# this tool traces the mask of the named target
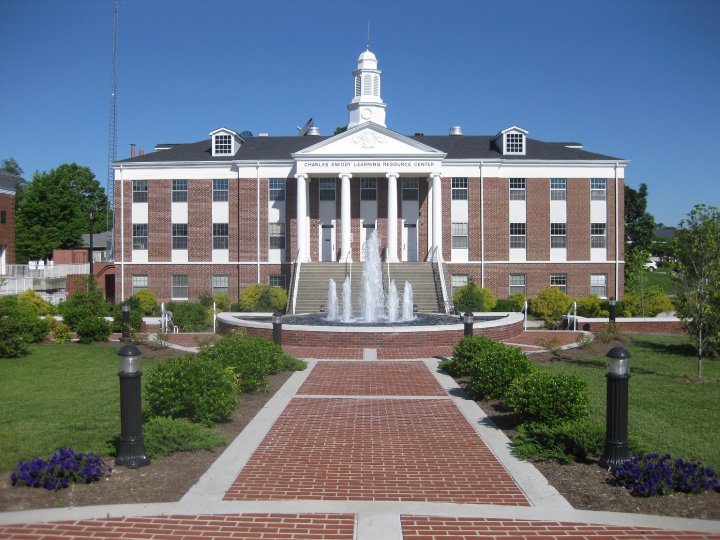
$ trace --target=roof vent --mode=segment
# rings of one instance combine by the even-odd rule
[[[461,136],[463,135],[463,131],[461,126],[452,126],[450,129],[449,135],[452,136]]]
[[[257,135],[260,137],[268,137],[269,135],[269,133],[265,132],[261,132]]]
[[[315,126],[311,126],[306,130],[306,135],[311,135],[318,136],[320,135],[320,131],[319,127]]]

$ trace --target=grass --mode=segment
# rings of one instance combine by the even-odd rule
[[[638,436],[651,451],[671,454],[674,458],[692,459],[720,470],[720,408],[716,402],[720,393],[720,360],[704,359],[703,371],[704,379],[700,382],[695,381],[696,367],[695,353],[686,337],[632,334],[632,340],[628,348],[631,352],[629,390],[629,433]],[[604,422],[606,395],[605,356],[598,356],[579,360],[559,360],[538,365],[541,370],[576,373],[586,380],[591,388],[591,417]]]
[[[660,287],[667,295],[672,296],[676,295],[678,292],[678,287],[672,280],[671,275],[668,271],[660,270],[650,272],[645,272],[646,283],[647,287],[654,286]]]
[[[0,397],[0,472],[13,470],[19,459],[48,458],[58,446],[73,446],[76,451],[106,454],[111,450],[110,440],[120,432],[119,407],[119,388],[117,348],[107,345],[81,345],[68,343],[64,344],[44,344],[32,346],[30,355],[14,359],[0,359],[0,380],[2,384]],[[143,369],[156,362],[142,360]]]

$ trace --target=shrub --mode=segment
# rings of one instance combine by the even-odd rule
[[[473,365],[473,369],[470,374],[470,381],[467,389],[470,395],[477,399],[494,399],[504,397],[512,382],[518,378],[532,373],[535,368],[525,353],[518,349],[500,343],[496,344]]]
[[[507,299],[513,309],[510,311],[521,312],[524,310],[525,302],[527,301],[527,297],[522,293],[514,293],[510,295]]]
[[[10,358],[20,356],[27,353],[29,343],[39,342],[46,338],[50,330],[50,321],[38,317],[32,309],[20,305],[16,297],[7,296],[0,298],[0,358]]]
[[[542,290],[538,293],[537,297],[532,299],[530,303],[530,310],[533,315],[543,319],[548,326],[560,318],[567,313],[572,303],[572,298],[555,286]]]
[[[76,332],[80,343],[85,344],[89,344],[95,341],[107,341],[111,331],[111,324],[102,317],[87,316],[78,322]]]
[[[147,414],[151,417],[161,416],[175,418],[186,418],[205,425],[210,426],[231,415],[236,406],[236,397],[238,390],[238,380],[233,372],[210,359],[194,356],[174,357],[158,364],[148,372],[144,386],[147,405]]]
[[[281,371],[304,371],[307,367],[307,363],[304,361],[290,355],[284,353],[283,363],[283,367]]]
[[[235,333],[223,337],[214,344],[202,346],[198,354],[198,358],[211,360],[226,368],[231,368],[240,379],[240,387],[243,392],[266,391],[269,387],[268,375],[281,371],[285,364],[285,355],[281,347],[273,342],[260,337],[246,336],[240,333]]]
[[[453,304],[457,310],[463,313],[468,311],[473,312],[479,311],[484,312],[492,311],[497,302],[494,296],[490,290],[482,288],[470,278],[468,284],[458,288],[453,295]]]
[[[88,484],[106,475],[111,474],[112,470],[101,458],[93,454],[76,453],[73,448],[57,448],[56,452],[46,461],[39,458],[29,461],[21,460],[9,477],[13,486],[43,487],[49,490],[56,490],[67,487],[71,483],[84,483]]]
[[[18,304],[33,311],[36,316],[52,315],[55,311],[54,306],[45,300],[37,293],[33,290],[27,290],[17,296]]]
[[[586,297],[576,299],[577,305],[577,313],[579,316],[591,318],[604,317],[608,317],[608,312],[602,308],[602,301],[597,295],[590,295]]]
[[[199,303],[176,303],[172,302],[166,304],[166,310],[173,312],[172,319],[173,323],[186,332],[193,332],[204,331],[208,329],[208,325],[206,315],[206,307]]]
[[[583,379],[573,374],[535,372],[512,383],[505,395],[509,407],[520,417],[523,422],[530,421],[542,422],[550,424],[580,418],[587,415],[590,396],[588,385]]]
[[[666,294],[658,287],[649,287],[643,291],[626,294],[623,305],[626,316],[645,317],[653,317],[662,312],[674,311],[675,309],[672,303]]]
[[[179,451],[210,450],[226,443],[224,438],[211,429],[198,424],[194,424],[184,418],[155,417],[145,423],[143,427],[145,450],[148,457],[158,457],[167,456]]]
[[[699,493],[716,488],[719,484],[717,475],[714,470],[693,462],[680,459],[673,460],[668,454],[661,456],[655,453],[644,455],[639,455],[627,461],[621,466],[612,470],[613,483],[626,487],[634,496],[643,496],[662,495],[674,490],[689,493]]]
[[[90,316],[97,317],[103,317],[109,314],[109,305],[102,296],[102,292],[91,287],[89,290],[84,291],[80,290],[76,291],[64,302],[59,305],[59,310],[64,322],[72,329],[77,331],[78,322]]]
[[[156,295],[148,289],[142,289],[129,298],[135,298],[137,302],[139,310],[141,311],[142,315],[149,316],[153,315],[156,311],[158,304]]]
[[[72,332],[70,328],[65,323],[61,322],[57,323],[53,329],[53,339],[55,343],[64,343],[69,342],[72,336]]]
[[[496,346],[497,342],[489,338],[482,336],[464,336],[455,348],[451,359],[442,361],[438,367],[455,377],[461,377],[469,375],[474,369],[479,359],[488,354]]]
[[[266,312],[285,311],[287,300],[287,294],[284,288],[261,284],[253,284],[244,289],[239,297],[240,311],[253,312],[251,311]]]
[[[120,304],[116,304],[113,308],[113,319],[112,328],[114,332],[122,332],[123,330],[124,318],[122,309],[123,305],[128,305],[130,309],[129,312],[129,320],[130,330],[136,332],[140,331],[143,323],[143,313],[139,299],[135,296],[131,296],[124,302]]]
[[[551,459],[566,463],[578,460],[585,460],[589,454],[598,456],[603,454],[605,439],[605,427],[603,423],[581,418],[553,425],[538,423],[530,423],[519,426],[517,435],[513,440],[513,452],[522,459],[529,460],[546,460]]]

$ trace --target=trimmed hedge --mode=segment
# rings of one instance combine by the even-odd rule
[[[590,399],[590,393],[587,383],[577,375],[573,374],[534,372],[512,383],[505,395],[507,405],[520,417],[523,422],[541,422],[551,424],[580,418],[587,416]]]

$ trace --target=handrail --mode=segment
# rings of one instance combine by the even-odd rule
[[[288,311],[295,315],[297,291],[299,276],[299,265],[298,261],[300,249],[298,248],[294,259],[291,263],[291,275],[289,296],[290,300],[290,308]]]
[[[528,301],[526,300],[525,299],[523,309],[524,317],[523,328],[524,326],[524,331],[527,331],[528,325],[527,326],[528,318]]]
[[[437,261],[440,280],[441,287],[446,314],[450,314],[452,310],[451,301],[448,300],[447,290],[444,275],[444,271],[443,267],[442,260],[438,259]],[[437,250],[437,247],[434,249]]]
[[[387,270],[386,269],[387,275],[387,282],[388,292],[389,290],[391,278],[390,271],[390,264],[388,258],[389,251],[387,247],[385,249],[385,258]]]
[[[350,260],[351,256],[351,251],[348,251],[348,252],[345,258],[345,278],[350,277],[350,278],[352,282],[352,261]]]
[[[569,320],[571,313],[573,314],[572,318],[573,322],[573,330],[577,331],[577,302],[573,301],[566,316]]]

